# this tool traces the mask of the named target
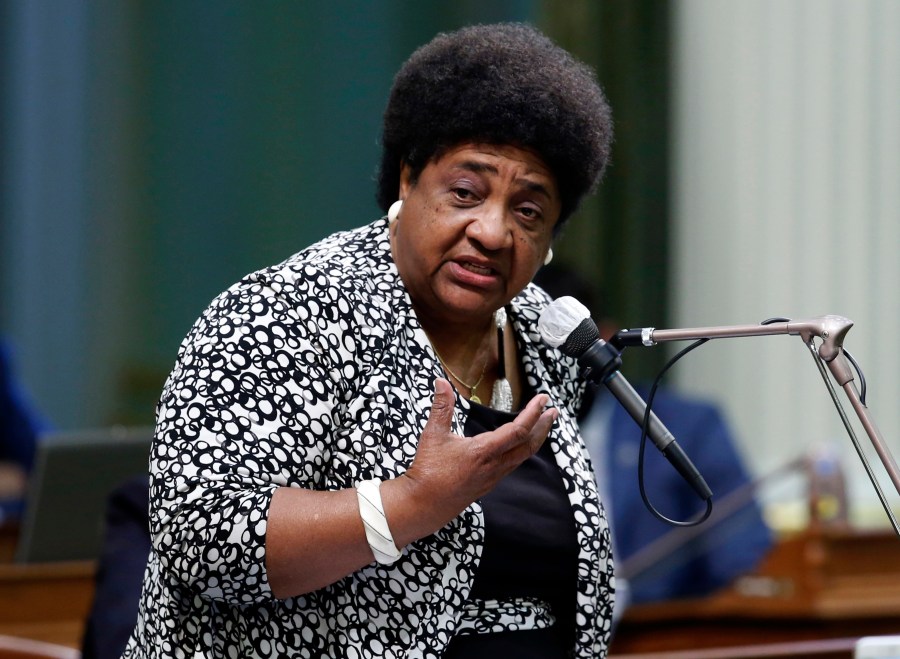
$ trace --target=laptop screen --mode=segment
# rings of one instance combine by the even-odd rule
[[[148,473],[149,452],[153,428],[115,428],[47,433],[38,443],[35,463],[29,481],[15,561],[28,563],[98,559],[103,539],[105,510],[108,497],[116,487],[135,475]]]

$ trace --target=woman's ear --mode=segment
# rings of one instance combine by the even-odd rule
[[[412,175],[412,168],[405,162],[401,162],[399,193],[398,197],[400,200],[404,200],[413,186]]]

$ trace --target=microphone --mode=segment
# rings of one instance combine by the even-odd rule
[[[599,332],[586,307],[573,297],[564,296],[555,300],[542,311],[538,324],[540,333],[545,343],[578,360],[579,364],[585,368],[584,375],[592,381],[604,384],[637,423],[643,427],[647,404],[619,371],[622,363],[619,351],[609,343],[600,338]],[[712,492],[702,476],[670,432],[654,413],[650,410],[648,435],[654,444],[704,501],[712,498]]]

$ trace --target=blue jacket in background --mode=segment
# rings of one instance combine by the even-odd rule
[[[622,574],[628,581],[628,602],[637,603],[701,596],[714,592],[755,567],[771,548],[774,539],[754,498],[715,524],[715,504],[737,488],[747,485],[751,480],[723,416],[715,406],[707,402],[659,390],[653,402],[653,409],[697,467],[713,491],[714,512],[712,518],[697,529],[703,531],[686,543],[674,542],[672,551],[635,574]],[[593,436],[587,416],[583,417],[583,432],[594,461],[601,493],[606,495],[604,502],[611,510],[615,562],[627,571],[629,558],[666,534],[684,532],[652,516],[641,499],[638,482],[638,459],[641,430],[638,425],[608,392],[599,391],[592,406],[608,406],[601,417],[605,423],[605,438]],[[665,516],[677,520],[687,520],[705,510],[705,504],[648,438],[644,458],[645,489],[651,503]],[[645,399],[648,391],[639,391]],[[599,454],[601,444],[607,449]]]
[[[32,468],[39,434],[48,426],[31,406],[14,376],[9,345],[0,339],[0,460],[16,463],[28,471]]]

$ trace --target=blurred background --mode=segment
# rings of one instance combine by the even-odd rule
[[[520,20],[534,23],[597,70],[617,118],[613,160],[599,194],[586,203],[554,249],[559,260],[574,265],[603,291],[609,312],[624,326],[676,327],[756,323],[773,316],[845,315],[856,322],[845,343],[865,371],[870,409],[894,453],[900,453],[900,377],[892,333],[900,318],[900,3],[892,0],[565,0],[462,0],[454,3],[357,0],[318,2],[4,0],[0,5],[0,333],[9,345],[16,376],[35,408],[57,429],[152,425],[156,400],[184,335],[211,298],[248,272],[275,263],[335,230],[359,226],[380,216],[373,194],[381,115],[394,72],[413,49],[439,32],[478,22]],[[887,523],[807,350],[798,337],[779,337],[714,341],[679,362],[665,382],[722,403],[753,473],[761,477],[811,449],[826,446],[844,461],[854,519],[863,525]],[[781,481],[764,490],[773,525],[795,525],[804,511],[790,484]],[[673,351],[672,345],[625,352],[623,373],[636,379],[651,377]]]

